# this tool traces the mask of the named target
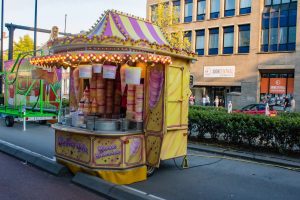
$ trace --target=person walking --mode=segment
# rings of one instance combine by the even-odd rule
[[[291,104],[290,102],[291,105],[290,112],[295,112],[295,110],[296,104],[295,106],[296,103],[294,97],[291,98]]]
[[[284,111],[287,111],[288,106],[289,108],[289,102],[290,104],[289,99],[288,97],[285,97],[284,104]]]
[[[206,106],[206,98],[203,94],[202,101],[202,105],[205,106]]]
[[[233,109],[232,103],[233,102],[229,101],[228,106],[228,111],[227,109],[228,113],[232,113],[232,107]]]
[[[195,96],[192,94],[189,99],[189,102],[192,107],[195,103]]]
[[[208,95],[206,95],[206,105],[209,106],[210,104],[210,99]]]
[[[215,106],[215,107],[219,107],[219,97],[217,95],[214,102]]]

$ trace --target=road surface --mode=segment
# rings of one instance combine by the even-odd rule
[[[71,183],[70,181],[71,177],[70,176],[62,177],[56,177],[33,167],[29,165],[7,155],[0,152],[0,199],[3,200],[59,200],[80,200],[84,199],[93,200],[101,200],[105,199],[96,194]]]
[[[129,186],[165,199],[175,200],[188,199],[194,200],[197,199],[213,199],[245,199],[253,200],[257,199],[288,200],[298,200],[300,196],[300,172],[293,171],[274,167],[251,163],[215,158],[209,158],[193,156],[189,156],[189,161],[190,169],[180,170],[181,159],[176,159],[177,168],[173,160],[162,162],[160,169],[151,177],[146,181],[129,185]],[[54,157],[54,132],[51,128],[32,124],[28,126],[28,130],[24,133],[20,123],[12,128],[7,128],[0,125],[0,139],[1,139],[49,157]],[[209,154],[189,151],[189,154],[201,154],[205,156],[212,156]]]

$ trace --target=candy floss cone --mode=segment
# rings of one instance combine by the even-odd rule
[[[132,120],[134,120],[134,114],[135,98],[135,86],[133,85],[128,85],[127,96],[127,110],[126,115],[127,119]]]
[[[144,85],[136,85],[135,88],[135,120],[138,122],[142,122],[143,120],[143,111],[144,95]]]
[[[113,112],[113,100],[114,86],[114,82],[113,80],[109,80],[107,81],[106,96],[106,114],[112,114]]]
[[[125,64],[121,66],[120,71],[121,85],[121,93],[123,96],[125,89],[126,85],[125,78],[125,72],[127,67],[130,67],[126,64]]]

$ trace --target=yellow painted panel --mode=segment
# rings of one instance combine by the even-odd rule
[[[162,140],[160,136],[158,135],[149,135],[147,136],[146,137],[146,148],[147,164],[151,166],[159,166],[160,160],[160,155]]]
[[[58,162],[62,164],[67,166],[71,171],[71,172],[75,174],[78,172],[82,172],[90,174],[94,176],[98,176],[103,179],[112,183],[117,184],[129,184],[137,182],[146,180],[147,178],[147,170],[146,166],[142,166],[134,168],[121,170],[92,170],[71,162],[60,159],[58,159]]]
[[[120,167],[123,162],[123,157],[122,159],[123,153],[123,147],[121,139],[120,139],[119,139],[98,137],[94,139],[93,144],[93,153],[94,151],[93,159],[95,166],[108,167]]]
[[[55,146],[56,154],[63,157],[79,162],[81,162],[87,164],[90,162],[91,152],[91,142],[89,136],[86,136],[67,132],[61,131],[56,130],[55,137]]]
[[[168,116],[167,123],[167,127],[174,126],[180,126],[181,122],[181,102],[176,103],[174,102],[168,102],[167,107],[167,118]]]
[[[168,69],[168,75],[167,73],[168,78],[167,89],[168,93],[167,98],[168,96],[168,101],[172,101],[181,99],[181,94],[183,85],[182,84],[182,71],[180,68],[169,66]]]
[[[189,102],[189,98],[191,94],[190,85],[190,73],[188,67],[185,67],[183,71],[183,88],[182,105],[182,121],[181,119],[182,124],[187,125],[188,123],[188,116]]]
[[[147,132],[157,132],[155,133],[161,132],[162,134],[164,122],[164,107],[165,103],[164,100],[165,95],[164,84],[157,103],[154,108],[150,108],[149,101],[150,103],[150,71],[153,70],[157,70],[163,72],[164,72],[164,66],[159,64],[156,65],[151,67],[147,67],[146,79],[145,84],[146,82],[145,95],[145,111],[146,119],[144,125],[147,135]]]
[[[164,135],[162,147],[160,155],[161,160],[164,160],[173,158],[183,156],[187,154],[187,130],[177,130],[173,131],[166,131],[168,132]]]
[[[125,164],[128,168],[128,166],[133,166],[143,164],[145,164],[145,149],[144,136],[131,136],[123,139],[127,142],[123,145],[125,145]]]

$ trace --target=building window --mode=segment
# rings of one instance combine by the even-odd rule
[[[204,20],[205,19],[206,7],[206,0],[198,0],[197,15],[197,20],[200,21]]]
[[[177,18],[173,20],[176,20],[172,23],[179,23],[180,21],[180,10],[181,12],[180,5],[180,1],[173,1],[173,11],[172,11],[176,17]]]
[[[196,53],[199,55],[204,55],[205,39],[205,30],[197,30],[196,33]]]
[[[210,15],[210,19],[214,19],[219,18],[220,14],[220,0],[211,0],[211,6]]]
[[[252,0],[240,0],[240,14],[246,14],[251,13],[251,6]]]
[[[264,10],[262,16],[262,30],[261,51],[264,52],[289,51],[295,51],[296,41],[296,31],[297,9],[297,2],[292,2],[292,0],[276,0],[268,1],[266,0]]]
[[[158,19],[157,18],[156,11],[158,6],[156,5],[152,5],[151,8],[151,21],[154,22]]]
[[[235,0],[225,0],[225,10],[224,15],[225,17],[234,16],[235,12]]]
[[[239,28],[239,38],[238,53],[249,53],[250,41],[250,25],[248,24],[246,25],[240,25]]]
[[[187,38],[190,43],[191,43],[192,39],[192,31],[187,31],[184,33],[184,37]]]
[[[190,22],[192,21],[193,5],[193,0],[185,0],[185,15],[184,22]]]
[[[214,29],[209,29],[209,55],[217,55],[218,53],[219,37],[219,29],[217,28],[212,28]]]
[[[223,40],[224,38],[223,45],[223,54],[232,54],[233,52],[234,36],[234,26],[230,26],[228,27],[224,27],[223,29],[224,35]]]

